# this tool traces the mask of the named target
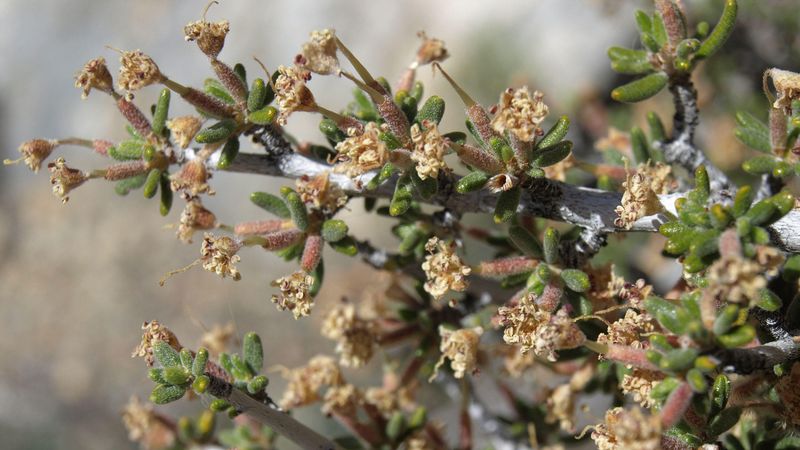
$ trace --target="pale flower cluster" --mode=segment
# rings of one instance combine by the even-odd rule
[[[315,209],[328,213],[334,213],[347,203],[347,196],[339,186],[338,184],[330,182],[329,172],[326,171],[313,177],[309,177],[305,175],[296,180],[296,190],[300,196],[301,200]]]
[[[492,126],[496,132],[503,134],[508,131],[521,141],[532,142],[541,131],[540,125],[550,111],[543,101],[543,93],[535,91],[532,95],[526,86],[519,89],[508,89],[501,94],[497,111],[492,121]]]
[[[340,71],[339,63],[337,55],[337,48],[335,35],[335,31],[331,29],[325,29],[321,30],[315,30],[310,33],[310,40],[303,44],[301,54],[302,59],[299,62],[306,70],[323,75],[335,74]]]
[[[414,124],[411,128],[411,137],[414,147],[411,153],[411,158],[416,164],[415,168],[420,179],[424,180],[428,178],[437,178],[439,171],[447,167],[444,161],[444,156],[448,148],[447,143],[440,133],[435,123],[426,122],[424,131],[418,124]]]
[[[663,208],[658,198],[658,194],[667,194],[669,189],[668,177],[671,171],[670,167],[661,163],[651,166],[649,162],[645,164],[640,164],[634,173],[629,172],[623,185],[625,189],[620,205],[615,208],[615,212],[618,216],[614,223],[619,228],[631,229],[633,225],[639,218],[660,212]]]
[[[306,366],[284,371],[282,375],[289,381],[283,396],[279,403],[282,408],[289,409],[308,405],[321,400],[320,391],[323,387],[340,385],[344,382],[339,368],[331,357],[321,355],[317,355],[310,360]]]
[[[285,125],[289,116],[296,111],[315,111],[317,106],[313,95],[306,85],[311,76],[309,71],[303,68],[296,66],[287,67],[282,65],[278,67],[279,75],[274,83],[276,100],[280,108],[280,113],[277,120],[280,125]]]
[[[236,281],[241,280],[241,274],[235,266],[241,259],[237,254],[242,244],[227,236],[223,236],[217,237],[209,233],[205,233],[201,248],[201,262],[204,269],[215,273],[223,278],[229,276]]]
[[[337,154],[336,159],[338,163],[333,170],[338,173],[345,173],[351,178],[382,167],[389,160],[389,149],[379,137],[381,130],[375,122],[369,122],[364,127],[363,132],[351,127],[348,131],[348,137],[336,145]]]
[[[428,278],[423,288],[437,300],[442,298],[449,290],[463,292],[468,286],[467,276],[471,273],[471,268],[465,264],[455,252],[455,243],[444,243],[436,237],[431,237],[424,247],[429,254],[422,264],[422,268]]]
[[[108,69],[104,58],[98,57],[87,62],[75,78],[75,87],[82,89],[82,98],[86,99],[93,88],[110,94],[113,90],[113,82],[112,77]]]
[[[606,412],[604,423],[596,425],[591,437],[600,450],[661,450],[661,436],[662,430],[660,417],[656,415],[645,415],[638,407],[628,410],[618,407]]]
[[[69,199],[68,193],[78,187],[88,180],[88,175],[80,170],[68,167],[63,157],[59,157],[55,162],[48,164],[48,169],[50,173],[50,181],[52,185],[52,190],[55,195],[62,200],[62,203],[67,203]]]
[[[791,114],[791,101],[800,99],[800,74],[794,72],[773,68],[768,70],[764,74],[764,82],[766,88],[766,78],[771,77],[778,95],[772,106],[777,109],[783,109],[787,114]]]
[[[195,136],[200,130],[202,126],[202,121],[198,117],[190,115],[185,116],[179,116],[167,121],[166,125],[170,131],[170,136],[181,149],[188,148],[192,143]]]
[[[120,58],[121,67],[118,82],[119,88],[128,91],[135,91],[147,86],[161,81],[162,75],[158,67],[151,57],[145,54],[140,50],[123,52]]]

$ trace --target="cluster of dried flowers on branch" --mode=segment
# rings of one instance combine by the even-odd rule
[[[248,84],[244,65],[230,66],[220,60],[230,23],[197,20],[184,27],[185,36],[207,56],[215,77],[196,90],[171,79],[143,51],[122,51],[116,85],[103,57],[88,62],[75,78],[84,98],[95,90],[111,96],[129,124],[130,139],[115,143],[97,139],[34,139],[20,146],[21,160],[35,173],[60,145],[82,145],[115,162],[103,169],[84,171],[70,167],[62,156],[48,164],[54,193],[65,202],[75,189],[94,179],[112,180],[121,196],[140,188],[148,199],[160,192],[160,212],[167,216],[176,193],[186,203],[176,228],[179,240],[190,244],[196,232],[204,232],[198,264],[223,278],[241,279],[236,265],[244,248],[261,247],[298,264],[297,270],[272,282],[271,302],[297,319],[319,315],[322,335],[335,342],[336,358],[319,354],[300,367],[276,369],[289,383],[277,403],[268,395],[261,338],[252,332],[243,337],[241,354],[231,353],[232,329],[214,328],[195,352],[182,346],[175,335],[156,321],[145,324],[143,338],[133,355],[145,358],[156,386],[149,400],[160,405],[190,394],[213,397],[201,416],[174,421],[135,400],[123,414],[131,438],[151,449],[217,444],[233,448],[274,448],[278,433],[307,448],[455,448],[446,436],[457,434],[459,449],[485,441],[559,448],[590,438],[601,449],[720,449],[798,448],[798,351],[800,257],[774,248],[775,223],[795,208],[795,198],[783,187],[800,167],[800,75],[776,68],[765,72],[764,87],[771,104],[767,126],[748,114],[738,114],[737,138],[765,154],[745,162],[744,171],[763,176],[772,191],[743,186],[730,193],[710,192],[717,170],[706,170],[692,141],[696,105],[690,76],[697,63],[713,55],[731,34],[737,13],[736,1],[728,0],[714,29],[702,23],[690,32],[681,1],[656,0],[656,13],[636,12],[643,49],[610,48],[613,70],[642,76],[612,91],[614,100],[637,103],[670,86],[679,109],[671,135],[654,112],[647,115],[649,135],[636,126],[628,134],[615,130],[598,144],[607,162],[592,163],[573,156],[567,116],[550,121],[544,94],[525,87],[505,89],[494,107],[480,106],[440,65],[449,55],[443,42],[421,33],[422,45],[394,88],[382,77],[374,77],[332,30],[314,31],[293,62],[265,75]],[[593,249],[576,258],[573,248],[585,249],[587,236],[603,240],[611,225],[582,223],[570,207],[569,191],[599,196],[603,192],[617,204],[616,211],[591,211],[592,217],[611,217],[617,232],[655,228],[641,219],[658,220],[666,242],[662,251],[681,262],[682,278],[661,298],[644,279],[626,283],[612,266],[592,264]],[[250,200],[274,217],[228,225],[202,205],[204,196],[215,194],[210,178],[214,170],[236,170],[241,138],[247,135],[266,148],[271,172],[296,178],[295,185],[282,187],[278,195],[255,191]],[[323,283],[325,246],[349,256],[357,256],[389,274],[377,292],[318,309],[314,301]],[[381,250],[355,238],[337,214],[352,201],[348,196],[365,196],[365,211],[391,217],[397,250]],[[439,129],[446,105],[440,96],[425,96],[415,70],[429,63],[447,79],[464,103],[468,133]],[[342,77],[357,86],[353,102],[337,113],[318,104],[309,85],[313,74]],[[306,428],[283,411],[314,405],[347,428],[348,435],[329,440]],[[320,114],[324,144],[299,143],[281,128],[298,111]],[[428,418],[425,399],[428,381],[459,397],[445,424]],[[459,203],[490,202],[496,227],[492,229],[462,224]],[[368,366],[379,354],[383,364],[383,383],[364,389],[346,369]],[[165,86],[149,117],[133,103],[134,92],[156,83]],[[197,109],[197,115],[169,117],[169,103],[174,93]],[[489,245],[493,254],[471,264],[465,256],[473,240]],[[504,396],[487,400],[475,380],[493,380]],[[592,175],[586,185],[564,189],[574,170]],[[215,412],[228,412],[234,427],[216,431]],[[529,375],[545,371],[562,384],[546,386]],[[664,150],[681,144],[691,158],[676,159]],[[587,414],[602,419],[575,438]],[[531,212],[557,210],[544,219]],[[623,258],[617,264],[629,271],[633,264]],[[584,393],[600,394],[588,406]],[[549,217],[575,224],[547,223]]]

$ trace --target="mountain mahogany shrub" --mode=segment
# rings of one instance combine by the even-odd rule
[[[736,138],[762,154],[744,162],[744,171],[763,176],[761,186],[735,186],[693,143],[698,120],[697,94],[690,78],[698,63],[718,52],[734,29],[738,3],[727,0],[717,24],[690,27],[680,1],[656,0],[654,12],[636,11],[641,47],[608,49],[612,70],[636,78],[610,92],[616,102],[639,102],[668,88],[677,108],[670,133],[656,113],[647,114],[647,128],[612,133],[596,146],[628,152],[614,164],[590,164],[573,157],[569,117],[550,118],[545,93],[525,87],[505,89],[494,106],[480,106],[441,66],[449,54],[443,42],[421,33],[420,49],[395,86],[372,74],[332,30],[313,31],[294,61],[268,72],[249,81],[243,64],[231,66],[219,59],[230,23],[199,20],[185,26],[185,37],[208,56],[213,75],[198,90],[173,80],[142,50],[122,51],[116,84],[102,56],[88,62],[75,78],[84,98],[95,91],[110,96],[129,123],[129,139],[114,143],[99,139],[33,139],[20,145],[21,161],[36,173],[46,161],[54,193],[65,203],[75,189],[95,179],[111,180],[120,196],[139,189],[168,215],[175,195],[185,203],[176,232],[180,241],[190,243],[203,232],[199,259],[168,277],[197,265],[224,278],[241,279],[236,263],[256,246],[298,263],[297,270],[273,281],[272,303],[299,321],[316,312],[315,299],[324,285],[324,260],[331,250],[362,259],[383,274],[364,294],[329,308],[322,321],[322,335],[335,342],[335,355],[319,354],[300,367],[278,370],[289,385],[283,393],[269,393],[261,337],[246,333],[239,353],[231,352],[232,329],[216,327],[203,338],[203,347],[189,350],[159,321],[148,322],[134,356],[143,357],[154,385],[149,404],[133,399],[122,416],[131,438],[146,448],[275,448],[283,437],[305,448],[470,448],[477,441],[503,447],[517,445],[556,449],[590,439],[599,449],[726,449],[799,448],[800,314],[796,200],[785,186],[800,170],[800,74],[772,67],[764,72],[763,88],[770,104],[767,124],[746,112],[736,113]],[[609,234],[632,231],[658,232],[667,238],[662,253],[676,258],[684,274],[670,291],[659,297],[645,279],[621,279],[611,265],[591,264]],[[210,178],[215,170],[257,173],[294,179],[276,193],[254,192],[249,199],[268,214],[262,220],[227,224],[203,206],[203,197],[216,194]],[[397,248],[379,249],[354,234],[337,213],[357,197],[364,198],[364,212],[390,217]],[[447,79],[464,104],[466,130],[440,130],[446,104],[414,78],[418,67],[430,64]],[[309,85],[312,75],[337,76],[355,85],[353,102],[337,112],[318,104]],[[292,418],[289,410],[314,405],[348,430],[344,436],[324,437]],[[445,386],[458,400],[446,423],[429,419],[421,388],[428,383]],[[112,161],[103,169],[83,171],[52,155],[62,145],[81,145]],[[311,143],[291,137],[281,128],[299,112],[319,114],[323,143]],[[598,422],[580,432],[575,414],[586,393],[603,393],[610,403],[607,411],[589,411]],[[362,367],[380,354],[384,364],[382,385],[357,385],[340,369]],[[201,396],[207,410],[174,420],[158,410],[155,405]],[[134,102],[134,92],[152,85],[164,86],[156,104],[143,112]],[[492,246],[495,258],[469,263],[462,257],[475,240]],[[535,370],[572,377],[555,388],[541,387],[529,375]],[[172,117],[168,110],[174,94],[195,107],[196,115]],[[474,227],[460,221],[466,211],[491,215],[496,227]],[[475,377],[492,379],[503,395],[495,398],[478,390]],[[594,180],[577,186],[564,183],[566,171],[586,171]],[[261,152],[239,153],[241,139],[250,137]]]

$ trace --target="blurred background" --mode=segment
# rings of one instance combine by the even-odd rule
[[[318,352],[333,352],[334,343],[318,336],[320,316],[342,295],[357,299],[373,272],[361,263],[337,255],[327,261],[328,276],[314,315],[296,323],[270,303],[270,281],[294,269],[266,252],[243,251],[239,283],[196,269],[175,277],[161,288],[157,282],[164,273],[196,259],[200,244],[182,245],[166,225],[179,221],[179,201],[168,218],[159,216],[156,201],[146,201],[137,190],[126,198],[115,195],[112,185],[93,181],[75,192],[66,206],[51,195],[46,169],[33,176],[24,166],[0,167],[0,399],[0,447],[12,449],[87,449],[134,448],[118,416],[132,394],[145,399],[151,387],[142,360],[128,356],[139,340],[141,322],[157,319],[172,329],[186,345],[196,346],[204,332],[230,323],[236,336],[253,329],[262,335],[268,365],[298,366]],[[599,159],[592,143],[606,135],[610,125],[623,130],[642,122],[645,111],[660,111],[666,122],[671,114],[670,98],[663,94],[632,109],[610,105],[609,90],[626,79],[611,73],[605,53],[610,45],[637,46],[633,10],[650,7],[646,1],[612,1],[510,0],[501,2],[427,1],[222,0],[208,14],[208,20],[230,19],[231,28],[221,59],[229,63],[243,62],[252,75],[261,71],[251,58],[255,54],[271,68],[290,63],[311,30],[331,26],[373,73],[395,80],[415,55],[420,30],[445,41],[452,56],[443,64],[481,104],[494,104],[503,88],[525,84],[544,93],[552,117],[568,113],[578,125],[571,132],[580,159]],[[118,54],[106,48],[141,49],[155,59],[162,71],[181,83],[198,86],[211,74],[205,57],[183,38],[182,25],[198,19],[206,0],[0,0],[0,50],[4,62],[0,77],[0,158],[17,158],[16,148],[24,139],[74,136],[118,140],[125,138],[123,122],[109,98],[96,93],[82,102],[72,76],[86,60],[103,55],[115,72]],[[795,1],[744,1],[740,11],[740,24],[724,54],[699,71],[697,78],[704,116],[699,138],[716,162],[733,172],[748,153],[733,137],[733,110],[747,109],[764,119],[766,103],[758,93],[763,69],[774,66],[798,71],[800,45]],[[262,217],[246,196],[254,190],[274,190],[282,181],[247,175],[216,174],[211,182],[219,193],[204,202],[225,224]],[[634,275],[649,275],[662,290],[677,278],[676,267],[660,259],[653,261],[625,251],[651,242],[635,235],[602,254],[600,259],[633,258],[628,267]],[[447,131],[463,129],[463,113],[445,80],[424,67],[419,73],[428,93],[443,95],[450,105],[442,128]],[[351,84],[341,79],[314,78],[310,85],[321,105],[337,110],[350,101]],[[355,235],[388,246],[393,239],[355,204],[345,215]],[[322,142],[314,115],[294,114],[287,129],[303,139]],[[58,149],[71,165],[84,169],[100,167],[106,163],[83,148]],[[691,20],[717,20],[722,1],[685,1]],[[335,426],[313,407],[296,414],[324,432]],[[136,95],[138,105],[151,105],[160,89],[150,88]],[[196,406],[181,402],[168,410],[197,411]],[[270,390],[279,396],[283,386],[277,374]],[[191,109],[180,105],[173,113],[189,113]]]

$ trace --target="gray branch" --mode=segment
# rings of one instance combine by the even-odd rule
[[[800,344],[791,338],[771,342],[766,344],[750,348],[740,348],[723,350],[717,353],[717,358],[719,358],[724,371],[742,374],[748,374],[756,371],[767,370],[771,370],[774,365],[794,360],[800,358]]]

